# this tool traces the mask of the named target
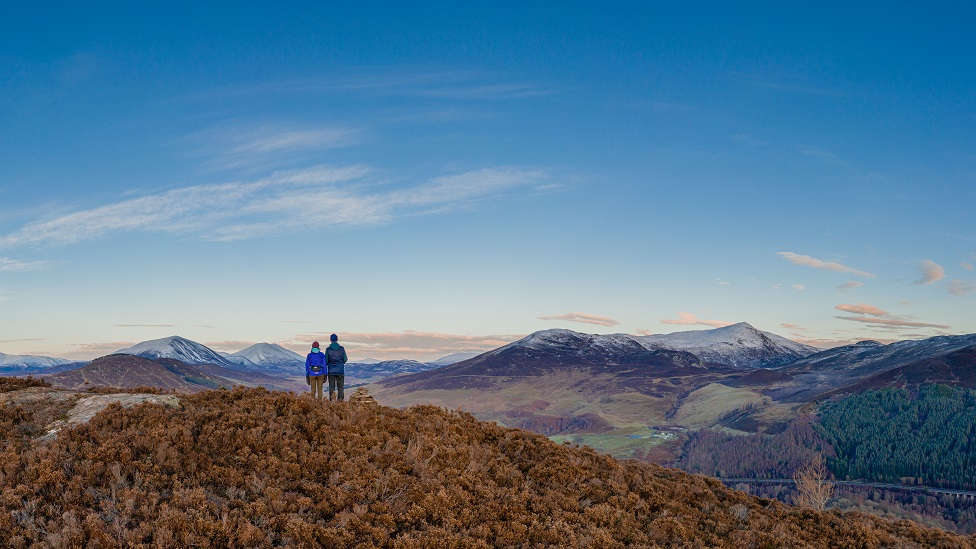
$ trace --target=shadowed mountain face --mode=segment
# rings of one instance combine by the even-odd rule
[[[161,358],[155,360],[133,355],[117,354],[99,358],[80,368],[51,375],[45,375],[44,379],[56,386],[83,390],[93,387],[111,387],[120,388],[153,387],[182,392],[192,392],[223,387],[228,388],[236,385],[263,386],[270,389],[289,390],[303,390],[306,385],[257,373],[237,371],[211,364],[189,365],[175,359]]]
[[[823,395],[857,391],[861,383],[878,376],[879,381],[886,378],[886,372],[898,370],[912,379],[922,379],[912,372],[912,365],[934,360],[938,361],[947,356],[959,351],[976,346],[976,334],[959,336],[940,336],[922,340],[903,341],[885,345],[872,341],[826,350],[793,362],[778,369],[779,381],[766,385],[762,391],[775,400],[798,403],[808,402],[819,398]],[[971,387],[966,380],[972,378],[966,374],[953,372],[967,366],[958,357],[970,356],[964,353],[946,363],[955,365],[942,370],[942,374],[930,369],[927,383],[943,382]],[[863,387],[872,387],[871,382]]]
[[[234,384],[228,380],[202,372],[198,369],[175,360],[163,362],[132,355],[118,354],[99,358],[78,369],[45,376],[45,380],[56,386],[72,389],[86,389],[90,387],[118,387],[122,388],[151,387],[176,390],[182,392],[193,392],[221,387],[230,387]]]

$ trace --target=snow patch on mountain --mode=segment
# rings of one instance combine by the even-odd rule
[[[691,352],[704,361],[745,368],[773,367],[782,365],[816,353],[819,349],[795,342],[775,334],[761,331],[747,323],[743,322],[728,326],[709,330],[698,330],[646,336],[636,336],[635,339],[649,349],[665,349]]]
[[[24,372],[41,370],[55,367],[75,362],[67,359],[54,358],[41,356],[23,355],[11,355],[0,353],[0,371],[11,372],[24,371]]]
[[[616,357],[642,350],[651,351],[667,350],[692,353],[702,361],[741,368],[765,368],[779,366],[818,352],[816,348],[797,343],[777,335],[757,330],[746,322],[710,330],[687,331],[661,335],[639,336],[624,334],[597,335],[581,333],[565,329],[553,329],[536,332],[518,341],[488,353],[492,355],[513,348],[568,354],[596,359],[603,355],[610,362]]]
[[[229,360],[220,354],[206,346],[178,336],[171,336],[164,338],[142,342],[134,346],[116,351],[115,354],[126,354],[140,356],[151,359],[162,358],[169,358],[178,360],[187,364],[212,364],[239,369],[239,365]]]
[[[440,366],[448,366],[480,355],[483,352],[461,352],[450,354],[430,362],[429,364]]]
[[[227,359],[246,367],[249,366],[261,369],[266,369],[292,371],[298,371],[304,366],[305,358],[297,353],[284,348],[277,344],[265,343],[258,343],[235,353],[227,355]]]

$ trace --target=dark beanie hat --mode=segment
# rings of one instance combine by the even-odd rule
[[[319,342],[315,341],[312,345],[313,348],[319,348]]]
[[[333,342],[337,342],[338,341],[338,337],[336,334],[332,334],[329,339]]]

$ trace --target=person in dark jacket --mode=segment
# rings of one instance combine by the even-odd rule
[[[328,371],[329,395],[330,402],[336,400],[336,390],[339,402],[344,400],[344,365],[348,359],[344,348],[338,344],[338,338],[335,333],[330,336],[331,342],[325,351]]]
[[[318,341],[313,342],[311,351],[307,356],[305,365],[306,369],[306,379],[307,383],[310,387],[313,398],[322,399],[324,381],[328,368],[325,353],[321,352]]]

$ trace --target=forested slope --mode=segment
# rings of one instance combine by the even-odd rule
[[[917,394],[903,389],[869,391],[822,405],[818,431],[832,446],[836,455],[827,459],[831,469],[839,479],[865,479],[882,482],[905,483],[976,490],[976,391],[938,385],[919,388]]]

